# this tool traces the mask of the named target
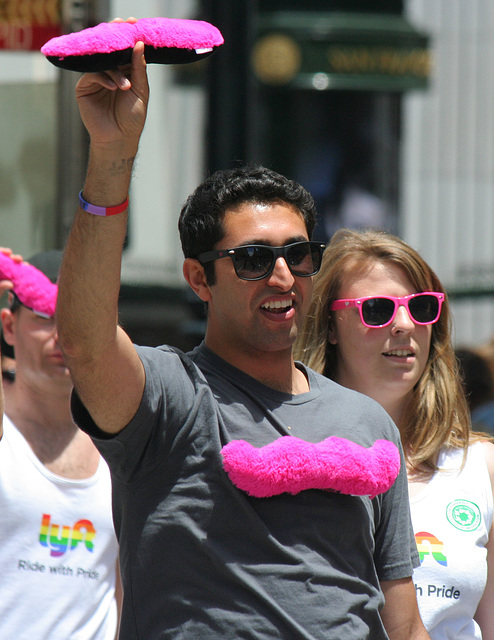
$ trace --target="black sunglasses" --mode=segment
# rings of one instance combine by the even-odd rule
[[[225,250],[213,250],[201,253],[196,257],[202,264],[226,257],[231,257],[236,274],[241,279],[249,281],[259,280],[268,277],[274,269],[277,258],[282,256],[293,275],[299,277],[309,277],[315,275],[320,269],[325,244],[313,241],[301,241],[278,247],[267,245],[247,245]]]
[[[2,369],[2,379],[8,382],[14,382],[15,380],[15,370],[13,369]]]

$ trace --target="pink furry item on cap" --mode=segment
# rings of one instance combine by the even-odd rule
[[[49,278],[35,267],[25,262],[16,262],[4,253],[0,252],[0,280],[9,280],[13,282],[13,290],[22,304],[36,312],[52,318],[55,314],[58,290],[57,285],[52,283]]]
[[[53,38],[43,45],[41,51],[53,65],[66,69],[81,72],[94,72],[107,70],[130,63],[133,48],[139,40],[145,43],[145,58],[148,63],[177,64],[193,62],[209,55],[224,42],[222,34],[216,27],[204,21],[183,19],[172,19],[157,17],[140,19],[134,23],[122,22],[102,23],[96,26]]]
[[[369,449],[346,439],[333,436],[318,443],[311,443],[292,436],[283,436],[262,448],[257,448],[242,440],[233,441],[222,448],[223,466],[233,484],[250,495],[259,498],[269,497],[283,493],[295,494],[308,489],[330,490],[349,495],[368,495],[372,498],[388,490],[394,482],[399,472],[401,464],[399,451],[396,445],[386,440],[377,440]]]

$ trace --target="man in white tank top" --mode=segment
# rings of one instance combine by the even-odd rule
[[[0,530],[0,638],[51,640],[114,640],[117,634],[118,610],[116,594],[119,590],[118,566],[118,546],[113,527],[111,507],[111,483],[108,468],[89,438],[73,424],[70,411],[71,380],[60,351],[54,317],[43,314],[21,302],[15,291],[17,285],[0,279],[0,295],[9,288],[9,308],[1,310],[3,339],[14,348],[16,367],[15,382],[5,387],[5,412],[0,450],[0,509],[4,523]],[[58,274],[61,252],[46,252],[29,260],[54,282]]]

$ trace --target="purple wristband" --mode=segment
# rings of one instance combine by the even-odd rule
[[[91,204],[85,200],[82,194],[82,189],[79,194],[79,200],[81,208],[85,211],[91,214],[99,216],[109,216],[121,213],[128,208],[129,200],[128,195],[124,202],[119,205],[110,207],[102,207]]]

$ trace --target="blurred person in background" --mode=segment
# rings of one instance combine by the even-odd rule
[[[460,373],[471,415],[472,425],[474,429],[494,435],[494,378],[491,369],[487,360],[474,349],[465,347],[461,347],[456,349],[455,353],[459,363]]]
[[[494,379],[494,335],[489,341],[478,346],[476,346],[475,351],[480,355],[485,358],[491,370],[492,375]]]
[[[70,412],[71,377],[60,352],[55,319],[21,303],[12,282],[3,279],[0,283],[0,295],[8,291],[8,307],[1,310],[2,333],[4,341],[14,350],[16,371],[15,380],[4,386],[5,410],[2,439],[0,443],[0,507],[5,525],[0,531],[0,638],[35,638],[39,640],[67,640],[72,637],[87,640],[114,640],[117,636],[120,594],[117,560],[118,547],[113,525],[111,507],[111,482],[108,468],[89,438],[74,425]],[[56,281],[62,252],[52,251],[33,256],[29,261],[52,281]]]
[[[494,553],[493,508],[494,445],[482,435],[471,432],[469,414],[450,337],[450,314],[447,296],[438,278],[417,252],[401,240],[384,232],[340,230],[333,237],[326,250],[319,275],[315,278],[314,295],[300,336],[295,346],[295,357],[338,383],[370,396],[385,408],[400,430],[407,465],[412,521],[421,563],[413,575],[420,613],[432,640],[474,640],[494,638]]]

